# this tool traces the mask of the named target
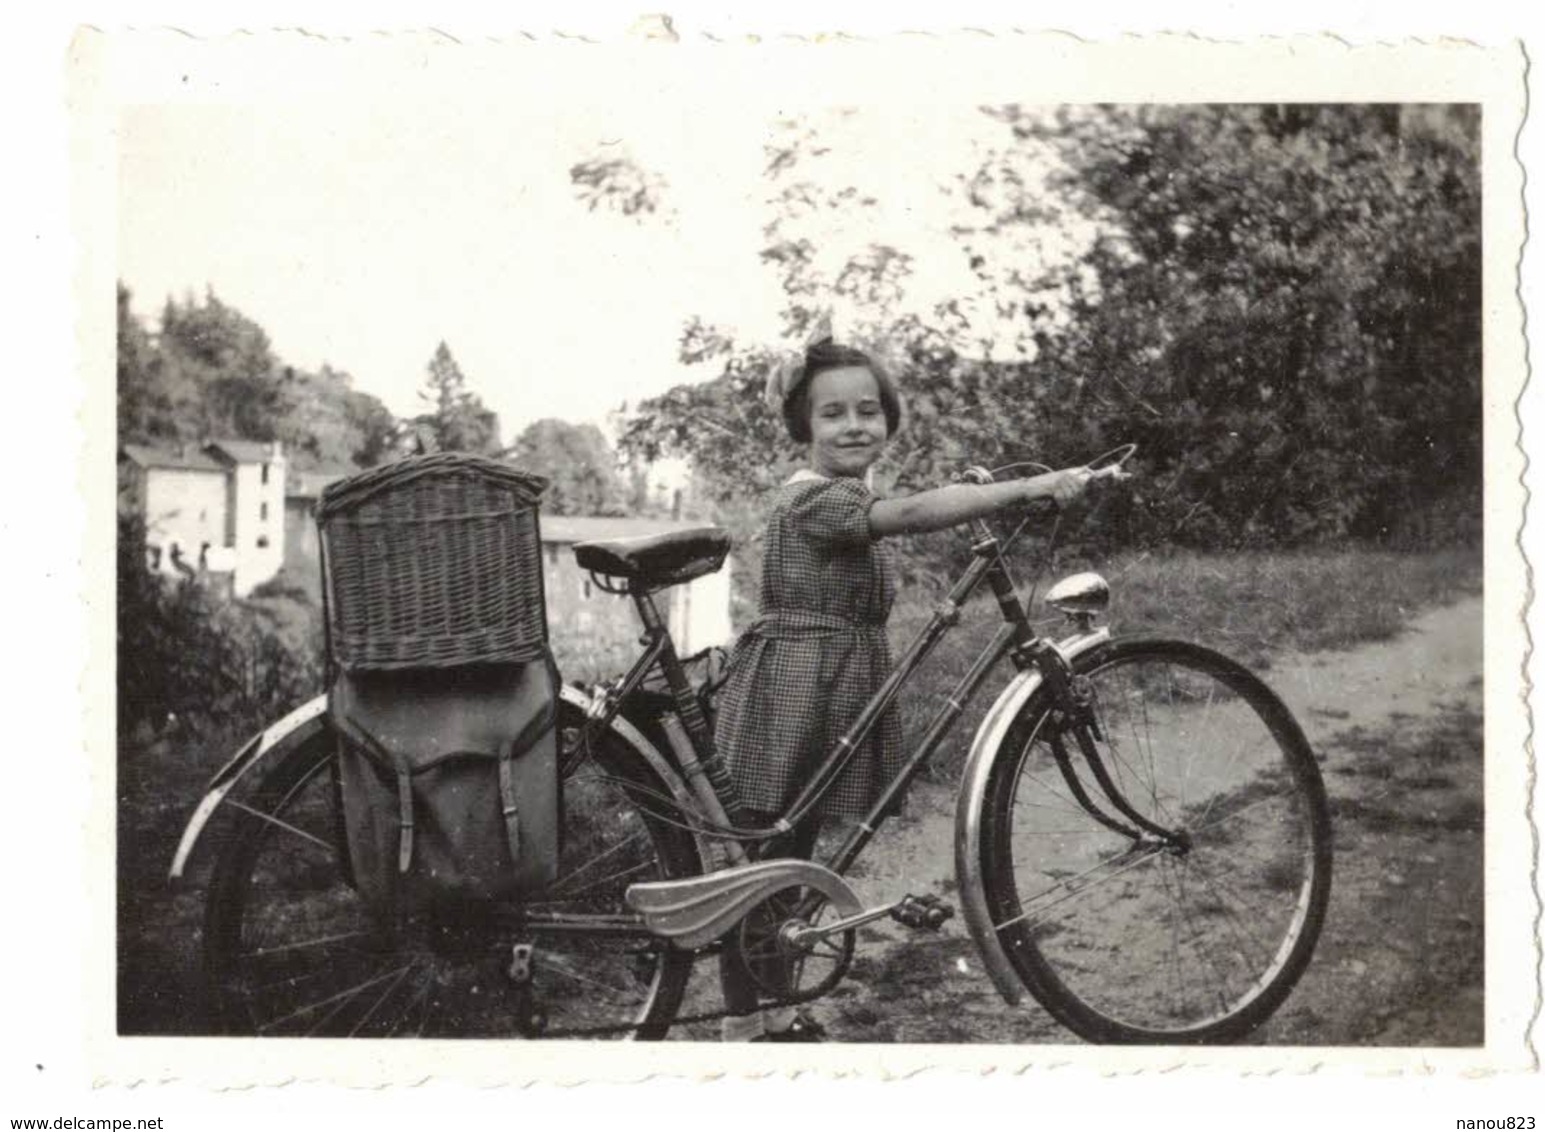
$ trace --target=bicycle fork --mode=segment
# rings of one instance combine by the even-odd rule
[[[1183,855],[1191,846],[1190,836],[1182,829],[1168,829],[1141,813],[1127,798],[1115,780],[1097,743],[1111,741],[1100,724],[1092,689],[1087,678],[1076,676],[1060,651],[1043,639],[1030,646],[1028,654],[1040,671],[1055,706],[1048,722],[1047,742],[1062,779],[1075,800],[1096,822],[1136,843],[1144,842],[1145,834],[1156,838],[1166,847]],[[1070,734],[1105,799],[1120,817],[1108,813],[1085,786],[1066,740]]]

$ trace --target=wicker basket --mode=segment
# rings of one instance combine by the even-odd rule
[[[419,668],[535,660],[545,653],[547,636],[537,503],[547,481],[487,458],[451,453],[405,459],[329,485],[318,505],[330,656],[344,670]]]

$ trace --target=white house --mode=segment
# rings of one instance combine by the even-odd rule
[[[277,573],[284,560],[285,459],[280,444],[217,439],[202,445],[163,449],[131,444],[121,446],[120,457],[130,501],[144,520],[152,568],[164,573],[228,575],[233,594],[243,596]]]

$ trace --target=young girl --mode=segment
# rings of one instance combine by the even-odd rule
[[[896,587],[887,536],[939,530],[1039,499],[1073,500],[1096,474],[1081,467],[1001,484],[948,486],[901,498],[880,498],[868,487],[867,475],[900,423],[901,405],[892,381],[869,356],[825,337],[807,347],[802,364],[783,369],[769,381],[768,400],[779,406],[792,439],[809,445],[810,464],[775,491],[765,534],[760,616],[737,644],[720,700],[715,742],[732,767],[750,825],[771,826],[869,701],[892,667],[885,627]],[[809,820],[784,844],[764,848],[763,856],[809,856],[822,821],[861,818],[903,764],[899,720],[893,710],[883,717]],[[727,953],[721,974],[727,1009],[725,1040],[811,1041],[820,1039],[821,1027],[788,1009],[757,1015],[757,993],[737,956]]]

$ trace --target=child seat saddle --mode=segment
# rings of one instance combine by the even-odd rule
[[[582,568],[596,573],[628,580],[645,588],[656,589],[683,583],[721,569],[732,544],[731,536],[723,529],[708,527],[627,539],[601,540],[577,543],[573,549],[576,562]]]

